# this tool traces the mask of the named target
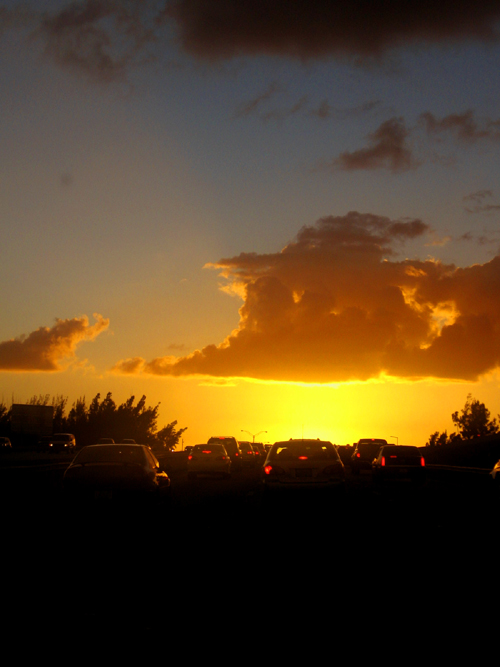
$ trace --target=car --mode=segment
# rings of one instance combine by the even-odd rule
[[[201,474],[217,475],[228,479],[231,474],[231,460],[226,451],[224,445],[216,443],[209,444],[202,444],[193,446],[189,453],[187,462],[188,478],[193,479]]]
[[[10,439],[6,437],[0,437],[0,448],[10,448],[12,447]]]
[[[252,445],[249,441],[238,441],[238,444],[241,451],[242,465],[247,468],[252,468],[255,466],[256,458],[254,449]]]
[[[70,452],[74,451],[76,447],[76,443],[75,436],[69,433],[57,433],[52,435],[47,444],[48,446],[48,450],[60,453],[63,452]]]
[[[269,495],[286,490],[295,490],[309,488],[338,490],[343,493],[345,489],[345,473],[343,464],[334,445],[329,441],[309,439],[291,439],[287,441],[275,442],[268,453],[262,472],[262,479],[265,494]]]
[[[98,444],[84,447],[75,457],[63,475],[63,491],[68,500],[81,501],[152,501],[167,500],[170,496],[170,478],[148,446],[138,444]]]
[[[224,446],[228,455],[229,455],[231,462],[231,468],[232,472],[240,471],[243,465],[242,460],[242,453],[237,440],[232,436],[211,436],[209,439],[207,444],[220,444]]]
[[[350,464],[352,475],[358,475],[362,469],[371,470],[373,460],[377,455],[382,446],[387,445],[387,441],[385,439],[373,438],[360,439],[355,445],[355,449],[351,457]]]
[[[122,439],[121,444],[137,444],[135,440],[136,439]]]
[[[264,462],[268,453],[263,443],[257,442],[256,443],[252,443],[255,451],[257,464],[260,467]]]
[[[113,438],[106,437],[102,437],[97,440],[96,444],[115,444],[115,442]]]
[[[408,479],[414,482],[423,482],[425,479],[425,459],[418,447],[414,446],[389,444],[381,447],[376,457],[372,463],[372,468],[373,480],[376,482],[398,479]]]

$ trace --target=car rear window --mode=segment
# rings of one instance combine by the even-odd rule
[[[383,448],[383,454],[387,456],[388,455],[405,456],[412,456],[419,457],[420,453],[419,449],[415,446],[408,446],[390,445]]]
[[[95,463],[131,463],[144,465],[144,454],[142,448],[137,446],[103,445],[94,445],[85,448],[78,454],[74,461],[74,464]]]
[[[357,451],[364,455],[373,455],[377,454],[381,447],[384,443],[371,442],[369,443],[364,443],[358,444]]]
[[[301,441],[297,442],[287,442],[275,443],[272,450],[269,455],[270,459],[283,460],[292,459],[300,457],[307,457],[307,459],[321,460],[323,459],[338,460],[338,455],[336,449],[331,443],[323,441]]]
[[[194,446],[191,453],[195,453],[199,454],[200,453],[209,452],[219,454],[226,454],[224,447],[221,445],[210,443],[211,444],[199,445]]]

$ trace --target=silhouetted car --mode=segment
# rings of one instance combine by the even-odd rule
[[[99,444],[84,447],[76,456],[65,472],[63,479],[63,490],[69,499],[84,501],[99,500],[156,500],[167,499],[170,495],[170,479],[150,449],[145,445],[119,444]]]
[[[310,488],[320,488],[345,490],[345,475],[344,468],[336,449],[330,441],[295,439],[274,443],[267,456],[263,469],[262,480],[266,494],[287,490]]]
[[[254,450],[256,450],[256,457],[257,465],[260,466],[264,463],[268,453],[266,449],[265,448],[263,443],[253,443]]]
[[[351,457],[350,465],[352,474],[356,475],[359,474],[362,469],[371,470],[373,460],[377,455],[382,446],[387,445],[386,439],[366,438],[365,439],[361,439],[356,443],[354,452]]]
[[[211,436],[209,439],[207,444],[220,444],[224,446],[231,460],[231,468],[232,472],[241,470],[242,466],[242,453],[237,440],[232,436]]]
[[[197,477],[200,474],[220,475],[226,478],[230,478],[231,466],[231,460],[222,444],[212,443],[210,445],[206,444],[193,446],[189,453],[187,463],[188,477],[192,479]]]
[[[113,438],[106,437],[102,437],[101,439],[100,437],[96,443],[97,444],[115,444],[115,442]]]
[[[11,442],[9,438],[5,437],[0,437],[0,448],[11,448]]]
[[[420,451],[416,446],[393,445],[386,445],[380,448],[377,456],[372,463],[373,480],[378,482],[397,479],[409,479],[415,482],[423,482],[425,479],[425,460]]]
[[[76,443],[75,436],[69,433],[57,433],[52,435],[48,444],[48,449],[52,451],[60,453],[63,452],[70,452],[74,451],[76,447]]]
[[[121,444],[137,444],[135,440],[133,439],[122,439]]]
[[[238,441],[238,444],[241,451],[242,462],[243,466],[249,468],[253,468],[255,465],[255,452],[252,445],[249,441]]]

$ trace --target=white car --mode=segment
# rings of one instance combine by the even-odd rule
[[[225,478],[229,478],[231,473],[231,460],[226,451],[225,447],[220,444],[211,443],[209,444],[194,445],[189,453],[187,463],[188,477],[192,479],[196,478],[199,474],[210,475],[219,475]]]

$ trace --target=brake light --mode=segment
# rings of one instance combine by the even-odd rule
[[[188,460],[190,460],[194,457],[191,455],[192,454],[188,455]]]
[[[424,457],[421,457],[420,462],[421,467],[425,467],[425,461]]]
[[[309,458],[306,456],[299,456],[299,458],[298,456],[299,460],[306,460]]]
[[[385,458],[386,457],[382,456],[381,461],[381,466],[385,466],[386,465]]]
[[[360,454],[358,451],[356,454],[357,459],[358,458],[360,458]]]
[[[202,453],[205,454],[210,454],[211,452],[211,450],[202,450]]]

